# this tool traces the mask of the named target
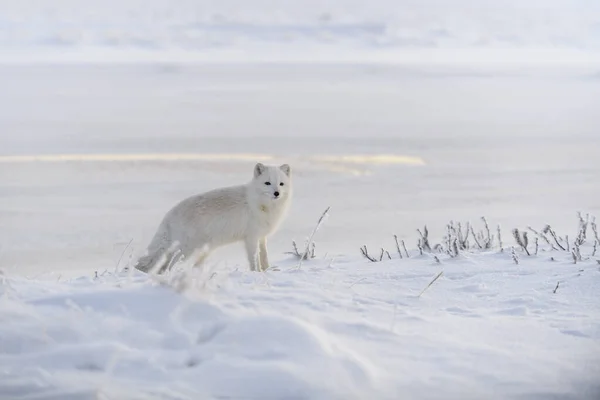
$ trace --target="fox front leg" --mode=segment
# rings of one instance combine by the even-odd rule
[[[249,265],[251,271],[261,271],[258,263],[259,249],[259,244],[257,239],[253,237],[250,237],[245,239],[245,246],[247,254]]]
[[[259,249],[260,269],[261,271],[265,271],[270,267],[268,259],[267,247],[266,238],[262,238],[259,242]]]

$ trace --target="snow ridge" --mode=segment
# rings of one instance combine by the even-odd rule
[[[103,273],[75,278],[47,274],[33,279],[3,276],[0,288],[0,397],[14,399],[37,398],[85,399],[92,398],[172,399],[252,399],[261,398],[316,399],[404,398],[421,399],[478,399],[539,399],[557,395],[572,399],[590,399],[600,392],[595,378],[600,374],[600,309],[596,296],[600,283],[600,270],[596,259],[587,256],[575,265],[567,252],[559,253],[541,248],[539,255],[519,255],[519,265],[513,262],[511,251],[463,252],[457,257],[410,252],[411,257],[384,259],[375,263],[347,256],[309,259],[298,270],[296,259],[282,259],[275,270],[262,274],[242,272],[234,267],[189,272],[175,271],[165,278],[150,278],[140,273]],[[441,270],[444,274],[422,294],[418,295]]]

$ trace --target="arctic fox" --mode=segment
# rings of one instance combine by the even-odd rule
[[[289,164],[278,166],[266,166],[258,162],[254,168],[254,175],[252,180],[246,184],[221,188],[187,198],[176,205],[165,215],[147,250],[147,254],[138,260],[134,268],[146,272],[153,270],[161,273],[168,269],[173,260],[181,256],[195,265],[201,264],[211,251],[219,247],[233,243],[244,241],[251,271],[263,271],[269,268],[266,237],[274,232],[285,217],[292,196],[291,171]]]

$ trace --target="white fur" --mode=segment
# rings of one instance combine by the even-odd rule
[[[251,271],[262,271],[269,268],[266,237],[275,231],[285,216],[291,199],[292,192],[290,167],[286,164],[278,167],[268,166],[259,163],[255,166],[253,179],[247,184],[217,189],[187,198],[176,205],[166,214],[147,250],[147,255],[138,260],[136,268],[146,272],[152,269],[162,272],[168,268],[176,256],[182,256],[186,259],[190,259],[194,265],[201,264],[211,251],[219,247],[240,241],[244,242]],[[275,197],[275,192],[279,192],[279,196]]]

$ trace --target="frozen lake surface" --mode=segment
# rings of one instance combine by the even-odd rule
[[[288,219],[271,241],[275,255],[288,251],[292,240],[302,241],[321,212],[330,205],[332,217],[317,241],[325,252],[357,254],[360,245],[389,246],[393,233],[415,245],[415,230],[425,224],[437,224],[431,235],[441,237],[448,220],[474,221],[484,216],[508,229],[548,224],[571,230],[577,210],[600,215],[600,134],[600,113],[600,79],[581,71],[533,70],[476,70],[434,67],[417,69],[391,65],[181,65],[165,64],[85,65],[33,65],[0,67],[0,133],[0,195],[2,267],[17,272],[77,268],[90,269],[115,262],[130,239],[136,252],[142,251],[164,213],[181,198],[204,190],[249,180],[254,162],[259,159],[274,163],[289,162],[294,168],[295,199]],[[217,255],[217,260],[243,261],[242,250]],[[59,161],[61,155],[79,156],[75,160]],[[41,156],[50,156],[44,161],[21,156]]]

